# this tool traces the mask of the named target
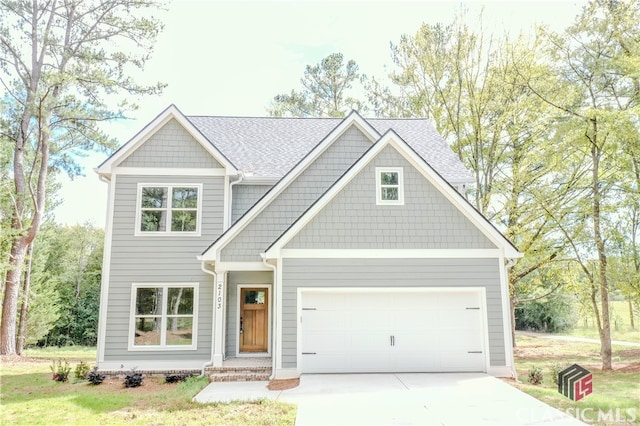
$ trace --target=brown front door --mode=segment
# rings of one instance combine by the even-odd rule
[[[268,288],[241,288],[240,321],[240,352],[267,352],[268,346]]]

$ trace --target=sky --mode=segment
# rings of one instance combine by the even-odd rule
[[[136,100],[139,109],[129,115],[131,119],[109,124],[104,129],[122,145],[169,105],[174,103],[185,115],[265,116],[267,107],[275,95],[301,89],[299,83],[306,65],[313,65],[332,53],[342,52],[346,60],[354,59],[361,71],[370,76],[383,77],[392,69],[390,43],[398,43],[402,34],[415,34],[422,24],[451,23],[462,8],[467,9],[467,17],[478,17],[482,8],[484,29],[495,34],[530,32],[535,23],[546,24],[553,30],[560,31],[570,25],[585,3],[581,1],[416,1],[374,2],[365,0],[346,2],[330,1],[226,2],[202,1],[174,1],[159,17],[164,23],[164,29],[158,38],[152,58],[137,81],[141,83],[165,82],[167,86],[162,95]],[[92,153],[79,161],[84,168],[84,174],[74,179],[61,178],[60,203],[53,212],[56,222],[69,225],[90,223],[104,228],[107,202],[107,183],[100,182],[93,170],[108,157],[106,153]]]

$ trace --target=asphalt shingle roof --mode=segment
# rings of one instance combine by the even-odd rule
[[[285,175],[293,167],[343,120],[338,118],[298,118],[252,117],[189,116],[187,117],[210,142],[240,170],[253,172],[253,176],[279,178]],[[469,172],[427,119],[379,119],[366,119],[381,135],[391,128],[401,137],[428,163],[450,183],[472,182],[472,178]]]

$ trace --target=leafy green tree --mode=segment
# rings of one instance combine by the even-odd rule
[[[122,95],[133,96],[158,93],[163,85],[141,86],[132,81],[131,72],[144,67],[161,26],[150,14],[157,10],[157,3],[145,0],[117,0],[101,2],[85,2],[77,0],[48,1],[8,0],[0,3],[0,81],[8,93],[3,102],[0,121],[3,141],[9,141],[12,148],[9,223],[9,258],[5,280],[0,338],[0,354],[16,354],[16,323],[20,280],[28,248],[38,234],[46,208],[47,181],[50,174],[63,170],[73,176],[80,171],[73,157],[91,149],[111,149],[116,145],[98,128],[101,122],[124,117],[126,111],[136,106],[121,100],[117,107],[110,106]]]
[[[275,96],[268,110],[269,114],[273,116],[314,117],[344,117],[351,109],[362,110],[365,104],[348,95],[348,92],[361,77],[358,66],[355,61],[349,60],[345,64],[343,54],[339,53],[334,53],[322,59],[317,65],[307,65],[301,83],[304,88],[300,91],[292,90],[290,94],[280,94]]]
[[[588,196],[577,200],[570,206],[573,213],[557,220],[557,224],[571,243],[575,257],[589,281],[592,306],[601,341],[602,369],[612,369],[609,300],[610,288],[608,266],[616,223],[620,217],[618,209],[620,198],[627,196],[619,191],[622,177],[631,174],[629,156],[638,142],[640,87],[637,71],[640,65],[640,4],[631,0],[609,1],[594,0],[588,4],[572,26],[560,35],[542,29],[540,34],[547,44],[547,54],[552,65],[552,73],[562,80],[569,89],[560,91],[533,79],[528,80],[528,87],[541,98],[564,114],[564,144],[561,149],[570,150],[581,156],[588,172],[584,177],[584,187]],[[590,259],[594,253],[598,260],[592,266]]]
[[[566,242],[559,236],[550,211],[556,212],[569,200],[576,196],[575,186],[583,170],[580,163],[573,160],[571,152],[557,152],[555,142],[556,130],[548,124],[556,119],[557,111],[528,90],[523,82],[523,74],[545,80],[546,84],[560,87],[560,80],[551,76],[543,58],[536,56],[530,42],[524,38],[495,40],[481,31],[475,33],[461,18],[450,25],[422,25],[415,35],[404,35],[392,49],[396,70],[390,76],[393,87],[384,87],[376,81],[369,85],[370,101],[380,114],[429,117],[475,177],[475,184],[470,190],[470,195],[477,208],[524,252],[525,256],[513,266],[509,275],[512,313],[519,304],[538,300],[561,288],[555,282],[535,277],[539,268],[546,268],[564,258]],[[548,210],[538,208],[542,203]],[[511,330],[515,333],[515,321]]]

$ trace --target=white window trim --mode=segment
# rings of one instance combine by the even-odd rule
[[[203,185],[199,183],[138,183],[136,205],[135,232],[134,236],[201,236],[202,207],[203,189]],[[190,187],[197,188],[198,192],[196,219],[196,230],[193,232],[187,232],[171,231],[171,219],[172,209],[167,207],[167,231],[141,231],[142,193],[143,187],[166,187],[171,195],[173,187]],[[171,202],[170,196],[167,203]]]
[[[403,167],[375,167],[376,179],[376,205],[404,205],[404,192]],[[381,173],[385,172],[398,173],[398,200],[382,200],[382,192],[381,190],[383,186],[381,182]]]
[[[128,347],[128,351],[168,351],[197,350],[198,322],[199,288],[199,283],[132,283],[131,290],[130,317]],[[164,344],[156,345],[135,345],[135,333],[136,327],[135,323],[136,301],[137,288],[161,288],[165,289],[172,288],[181,288],[194,288],[193,324],[192,331],[192,345],[168,345]],[[163,311],[161,319],[161,342],[165,341],[166,337],[166,327],[167,315],[166,310],[168,291],[163,291]]]

